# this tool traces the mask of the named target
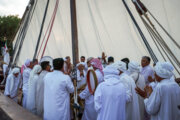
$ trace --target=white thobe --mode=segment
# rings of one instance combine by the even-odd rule
[[[10,57],[8,52],[4,53],[4,62],[7,64],[9,64],[10,60]]]
[[[128,97],[131,96],[127,94],[125,86],[120,82],[119,77],[118,75],[112,75],[107,78],[107,76],[105,76],[105,82],[103,82],[99,85],[98,86],[95,92],[94,100],[95,106],[95,110],[97,111],[98,115],[97,120],[126,120],[126,103],[129,102],[130,98]]]
[[[87,73],[88,69],[89,68],[87,63],[85,63],[85,68],[84,69]]]
[[[141,69],[141,75],[143,75],[144,76],[146,85],[149,85],[150,81],[149,83],[148,78],[150,75],[153,79],[154,77],[154,72],[153,68],[149,65],[147,66],[146,66],[142,68]]]
[[[128,103],[126,107],[126,120],[140,120],[139,104],[138,96],[135,91],[136,86],[134,80],[129,76],[125,73],[122,73],[120,76],[120,80],[129,90],[132,95],[132,102]]]
[[[64,67],[63,65],[64,69],[64,72],[67,73],[68,71],[67,64],[68,63],[64,62]]]
[[[80,76],[80,72],[81,71],[77,70],[77,87],[78,89],[82,86],[86,84],[86,73],[84,69],[83,72],[84,76]]]
[[[36,106],[35,108],[36,104],[35,101],[36,103],[36,92],[38,77],[39,77],[38,74],[35,74],[32,79],[29,79],[28,84],[28,92],[27,99],[26,108],[31,112],[35,114],[36,112]]]
[[[69,76],[64,74],[64,73],[60,71],[54,70],[53,72],[47,73],[45,77],[44,78],[44,120],[70,120],[70,93],[73,93],[74,91],[74,87],[70,77]]]
[[[18,94],[18,90],[20,86],[20,82],[21,76],[19,73],[18,77],[16,77],[12,74],[8,75],[6,82],[6,84],[4,94],[4,95],[8,96],[9,94],[11,98],[16,102],[18,102],[18,98],[17,100]]]
[[[85,90],[82,91],[79,95],[81,99],[85,99],[85,105],[84,112],[82,118],[82,120],[96,120],[97,118],[97,112],[95,111],[94,104],[94,97],[89,91],[88,86],[86,86]],[[98,84],[99,84],[104,81],[104,78],[101,72],[97,69],[95,72],[98,80]]]
[[[169,79],[165,79],[158,83],[157,84],[154,90],[150,96],[150,97],[144,100],[145,106],[147,113],[151,115],[151,120],[179,120],[180,118],[180,109],[179,111],[178,107],[180,104],[180,88],[176,82],[172,81]]]
[[[40,73],[37,83],[36,94],[36,105],[37,115],[41,117],[43,117],[44,105],[43,107],[44,101],[44,78],[45,76],[48,72],[44,70]]]
[[[134,73],[130,73],[130,77],[132,77],[135,82],[136,86],[140,88],[142,90],[144,90],[145,86],[145,80],[143,76],[139,73],[137,72],[132,72]],[[139,104],[140,116],[140,120],[144,120],[144,106],[145,108],[144,103],[144,98],[142,98],[139,94],[138,96]]]
[[[3,74],[5,77],[5,74],[7,70],[10,60],[10,57],[8,52],[5,52],[4,55],[4,62],[7,64],[3,64]]]
[[[153,87],[153,88],[155,87],[151,85],[154,83],[150,83],[148,79],[148,78],[150,75],[153,79],[154,77],[154,72],[153,68],[149,65],[148,66],[144,66],[146,67],[141,68],[141,75],[143,75],[144,76],[146,85],[149,85]],[[145,111],[144,115],[146,120],[150,120],[150,116],[148,115],[146,111]]]
[[[26,108],[27,97],[28,93],[28,82],[30,75],[31,69],[30,68],[26,68],[23,72],[23,87],[22,85],[23,89],[23,107]]]

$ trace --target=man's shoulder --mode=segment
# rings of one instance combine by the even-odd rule
[[[56,76],[58,80],[59,79],[63,79],[61,78],[66,79],[70,79],[69,75],[67,75],[63,73],[61,75],[61,72],[57,73],[59,72],[48,72],[45,76],[45,78],[52,77]]]
[[[103,77],[102,72],[101,74],[100,70],[96,70],[95,72],[97,77]]]
[[[63,73],[64,80],[65,78],[66,80],[71,78],[70,77],[70,76]]]
[[[45,76],[45,78],[50,77],[52,77],[54,73],[52,72],[48,72]],[[42,75],[44,74],[39,74]]]
[[[129,75],[125,73],[124,73],[122,77],[120,78],[125,79],[131,79],[133,78]]]
[[[150,71],[154,71],[152,67],[149,65],[148,65],[146,69],[146,70]]]
[[[106,83],[104,82],[100,82],[102,83],[99,83],[96,89],[103,89],[106,85]]]
[[[9,74],[7,78],[8,79],[12,78],[13,76],[13,74]]]
[[[23,72],[24,73],[31,72],[31,69],[30,68],[26,68]]]

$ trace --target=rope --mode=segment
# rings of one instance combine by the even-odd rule
[[[166,56],[172,64],[178,73],[180,74],[180,73],[176,67],[174,63],[174,62],[176,63],[178,67],[180,67],[180,63],[177,58],[173,53],[164,40],[156,29],[154,25],[149,18],[147,13],[145,11],[144,14],[140,14],[138,10],[136,9],[139,14],[140,17],[142,21],[149,33],[156,46],[164,60],[166,61],[166,60],[162,52],[163,51]],[[144,6],[153,18],[161,28],[168,36],[178,48],[180,48],[178,44],[170,35],[158,21],[145,6]],[[143,6],[138,6],[138,8],[142,9],[141,7]],[[141,16],[144,15],[144,16],[146,19],[146,20]],[[162,51],[161,51],[159,47],[161,47]],[[136,8],[136,3],[135,6]],[[148,24],[147,22],[148,20]],[[170,57],[171,55],[171,59]]]
[[[22,37],[26,31],[28,25],[27,24],[27,23],[29,19],[28,19],[30,15],[30,10],[26,9],[25,15],[23,17],[24,22],[22,23],[22,21],[20,22],[23,24],[21,28],[20,26],[20,28],[16,41],[14,48],[12,57],[12,61],[10,61],[11,65],[13,65],[14,64],[16,59],[17,59],[19,50],[20,50],[20,45],[23,41]],[[16,53],[17,50],[17,55]],[[27,15],[26,13],[27,11]]]
[[[27,30],[29,26],[29,20],[31,19],[29,19],[32,8],[31,7],[27,15],[27,19],[25,21],[22,31],[22,35],[18,36],[20,37],[19,40],[21,37],[21,40],[19,44],[19,48],[16,55],[14,62],[16,63],[17,59],[18,60],[20,52],[21,52],[22,44],[23,46],[25,36],[27,32]]]
[[[166,47],[161,44],[163,43],[159,43],[161,42],[157,40],[159,40],[159,36],[155,33],[157,32],[154,32],[152,28],[151,29],[151,25],[150,27],[149,25],[144,19],[142,16],[140,16],[149,33],[156,45],[156,46],[160,52],[165,61],[166,61],[166,60],[159,48],[157,44],[157,42],[167,57],[174,67],[176,71],[180,74],[180,73],[175,65],[167,53],[164,48]]]
[[[154,42],[160,53],[165,61],[166,61],[166,60],[158,45],[157,46],[157,42],[156,42],[154,37],[150,30],[149,29],[148,25],[147,24],[143,18],[142,17],[141,15],[140,17],[142,20],[146,28],[150,34],[150,35]]]
[[[48,41],[53,27],[55,18],[57,11],[59,3],[59,0],[56,0],[56,4],[54,10],[53,18],[52,21],[49,32],[45,45],[42,53],[41,58],[43,57],[45,52]]]
[[[157,23],[168,36],[174,43],[180,50],[180,46],[175,40],[167,31],[159,22],[148,9],[148,12]]]
[[[49,4],[49,0],[47,0],[46,6],[45,9],[43,18],[40,30],[39,36],[37,41],[36,48],[34,53],[34,57],[33,57],[35,60],[37,53],[38,49],[41,37],[42,32],[44,27],[45,20],[47,13]]]
[[[153,28],[157,36],[157,37],[161,43],[164,47],[174,60],[179,67],[180,67],[180,63],[176,57],[166,43],[159,33],[156,29],[155,27],[150,20],[146,14],[145,17],[149,22],[150,24]]]
[[[161,36],[156,29],[155,31],[157,34],[161,43],[162,45],[163,43],[163,45],[167,51],[171,56],[179,67],[180,67],[180,63],[176,56],[174,54],[165,42]]]
[[[13,36],[9,44],[11,44],[15,38],[18,32],[18,31],[22,31],[20,29],[22,21],[24,20],[24,14],[26,13],[26,9],[21,20],[17,29],[16,30],[16,31]],[[31,14],[30,21],[28,22],[31,22],[34,11],[37,4],[37,0],[36,1],[35,6],[33,2],[33,4],[31,4],[33,8],[33,12]],[[15,46],[14,48],[16,48]],[[13,51],[13,53],[14,53],[14,52]],[[11,60],[11,62],[12,62],[12,61]]]
[[[47,28],[45,34],[41,43],[40,49],[38,50],[37,59],[39,55],[43,44],[46,37],[47,33],[49,29],[54,15],[54,11],[53,10],[53,14],[51,18]]]
[[[26,11],[24,14],[21,22],[23,27],[20,28],[18,36],[16,40],[16,43],[14,49],[12,58],[13,58],[11,61],[11,65],[15,64],[15,63],[19,56],[21,50],[21,46],[22,46],[24,40],[23,40],[25,37],[27,30],[32,19],[33,14],[35,10],[37,4],[37,0],[36,0],[35,4],[33,3],[31,3],[31,6],[28,11],[28,8],[26,8],[27,13]],[[23,22],[24,19],[24,24]],[[17,55],[16,53],[17,50]],[[26,16],[27,14],[27,18]],[[15,56],[16,54],[16,58]]]
[[[127,10],[129,14],[137,29],[146,47],[150,55],[154,62],[155,64],[158,60],[150,46],[142,31],[136,21],[129,8],[125,1],[126,0],[122,0],[126,9]]]

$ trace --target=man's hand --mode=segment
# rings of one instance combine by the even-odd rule
[[[180,81],[180,78],[176,78],[175,80],[179,85]]]
[[[147,94],[147,96],[150,96],[153,91],[152,87],[147,85],[144,89]]]
[[[146,98],[147,98],[147,93],[139,88],[140,87],[136,87],[135,89],[137,94],[139,94],[141,97]]]
[[[84,78],[84,74],[83,71],[80,71],[80,76],[83,76]]]
[[[148,76],[148,81],[150,82],[154,82],[155,80],[151,77],[153,76]]]
[[[102,56],[103,61],[106,57],[107,57],[103,51]]]

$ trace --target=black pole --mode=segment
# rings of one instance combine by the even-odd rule
[[[158,60],[153,51],[149,44],[142,31],[136,21],[128,6],[125,1],[126,0],[122,0],[124,4],[125,8],[126,8],[129,14],[137,29],[140,35],[143,40],[143,41],[146,46],[148,51],[151,56],[152,60],[153,58],[154,63],[157,63],[158,61]]]
[[[37,41],[36,48],[34,53],[34,57],[33,58],[35,59],[37,55],[37,53],[39,46],[41,38],[42,32],[44,25],[46,17],[49,4],[49,0],[47,0],[47,2],[44,14],[42,22],[40,31],[39,36]]]
[[[70,4],[71,14],[71,27],[72,41],[72,49],[73,63],[74,67],[79,60],[78,44],[78,33],[77,26],[76,11],[76,0],[70,0]]]

